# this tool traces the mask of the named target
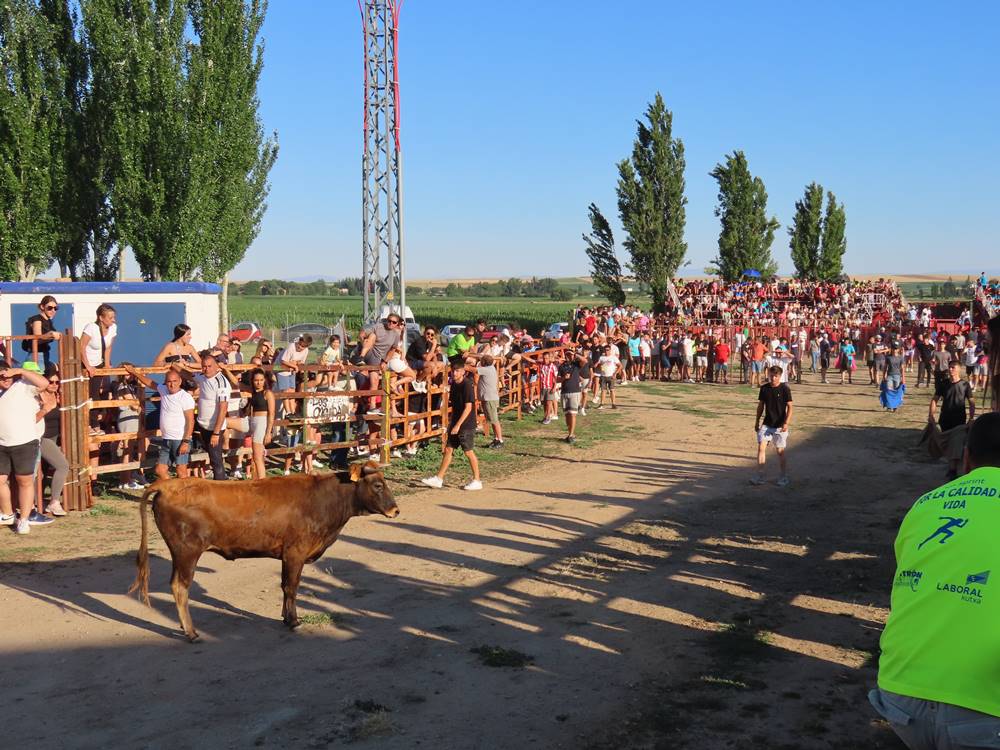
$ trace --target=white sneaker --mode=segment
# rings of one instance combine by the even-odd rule
[[[463,487],[464,490],[471,491],[481,490],[483,486],[480,480],[473,480]]]
[[[58,517],[66,516],[67,514],[62,506],[60,501],[56,500],[49,503],[45,510],[45,511],[53,516]],[[0,524],[2,524],[2,520],[0,520]]]
[[[312,463],[314,467],[322,468],[326,465],[324,463],[318,460],[314,459]]]
[[[583,407],[582,406],[579,410],[579,415],[584,416],[586,416],[586,409]]]
[[[16,533],[20,535],[24,535],[30,533],[30,525],[28,519],[18,519],[16,527]]]
[[[284,475],[286,476],[290,476],[291,472],[291,470],[289,469],[285,469],[284,471]]]
[[[0,525],[9,526],[14,524],[16,519],[13,513],[8,515],[0,513]]]
[[[398,449],[393,449],[390,453],[390,457],[395,458],[403,458],[404,456],[402,452]]]
[[[427,486],[434,488],[443,488],[443,480],[439,477],[435,475],[435,476],[424,478],[420,481]]]
[[[245,477],[243,472],[240,468],[236,468],[231,472],[230,477],[235,480],[243,480]]]

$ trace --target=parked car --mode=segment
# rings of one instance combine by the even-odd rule
[[[549,328],[543,333],[543,340],[548,344],[558,344],[561,340],[564,334],[570,331],[570,324],[567,322],[552,323]]]
[[[307,334],[311,336],[316,344],[325,344],[329,336],[333,334],[333,328],[317,323],[299,323],[284,328],[281,332],[281,338],[286,342],[293,342],[300,336]]]
[[[243,321],[235,324],[229,332],[230,339],[242,342],[254,342],[263,337],[259,326],[253,322]]]
[[[444,326],[440,330],[440,339],[442,344],[446,346],[450,343],[451,339],[456,335],[463,332],[466,326],[465,324],[449,324]]]

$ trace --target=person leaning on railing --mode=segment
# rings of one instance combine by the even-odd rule
[[[197,425],[200,442],[208,454],[213,474],[213,479],[221,481],[227,479],[223,458],[224,450],[224,435],[226,424],[228,403],[231,392],[231,387],[228,379],[221,369],[215,356],[206,351],[201,354],[201,372],[193,373],[182,363],[178,363],[182,369],[178,370],[185,378],[193,381],[196,387],[194,395],[197,403]]]
[[[59,307],[55,297],[46,294],[41,300],[38,306],[39,312],[26,320],[25,334],[36,338],[22,340],[22,348],[25,352],[30,354],[31,360],[38,364],[39,353],[41,354],[45,367],[51,363],[50,347],[52,342],[58,342],[62,336],[54,328],[53,320]]]
[[[85,325],[79,339],[80,353],[84,369],[89,379],[89,399],[94,400],[101,400],[106,398],[110,391],[110,377],[100,376],[94,371],[98,368],[110,368],[112,349],[117,333],[115,308],[109,304],[103,303],[96,309],[96,320]],[[90,420],[91,434],[103,434],[99,426],[102,414],[101,410],[91,410]]]
[[[159,427],[162,446],[158,452],[156,475],[159,480],[168,478],[171,464],[176,466],[178,479],[189,476],[188,466],[191,450],[192,435],[195,423],[194,413],[195,403],[191,395],[181,387],[183,382],[180,372],[172,367],[164,376],[164,384],[160,385],[148,377],[138,372],[131,364],[123,363],[123,367],[145,387],[155,391],[160,398],[159,419]]]

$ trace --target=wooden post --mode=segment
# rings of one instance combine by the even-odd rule
[[[381,450],[381,463],[386,465],[390,463],[391,443],[390,437],[391,421],[392,403],[390,399],[391,394],[390,389],[390,376],[388,371],[383,371],[382,376],[383,398],[382,410],[383,412],[383,427],[382,438],[383,442]]]

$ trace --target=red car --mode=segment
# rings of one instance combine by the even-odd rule
[[[486,342],[498,336],[505,331],[513,331],[516,327],[503,323],[489,325],[479,338],[481,342]]]
[[[252,322],[240,322],[235,324],[229,332],[230,339],[235,341],[246,342],[256,341],[263,337],[258,325]]]

